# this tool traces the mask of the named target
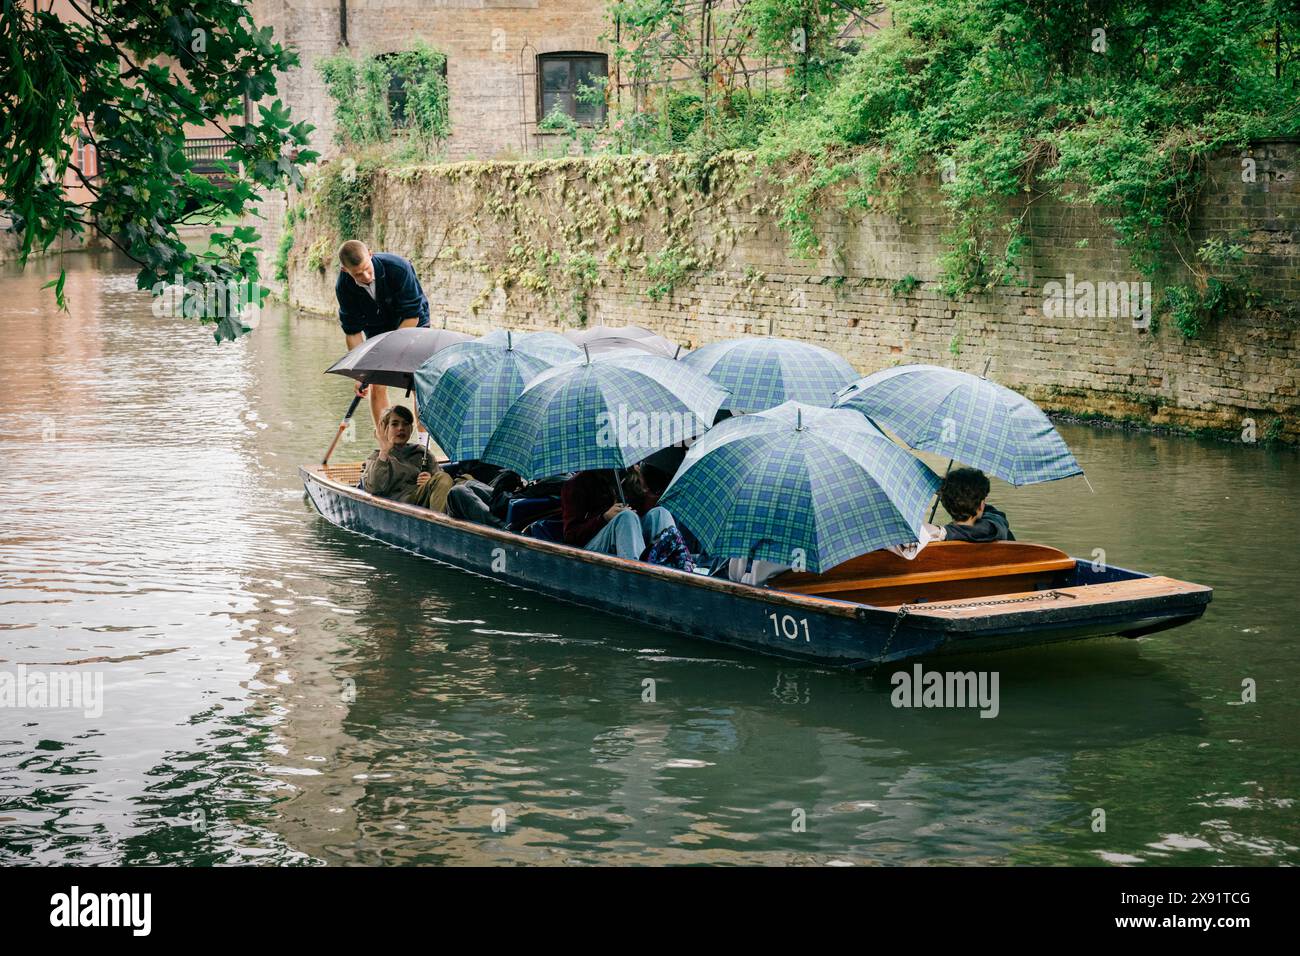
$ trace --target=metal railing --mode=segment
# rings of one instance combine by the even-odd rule
[[[187,138],[184,148],[185,157],[189,160],[193,172],[200,175],[223,175],[227,172],[224,164],[232,162],[226,159],[226,153],[235,144],[227,137]]]

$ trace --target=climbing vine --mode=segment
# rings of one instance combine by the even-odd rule
[[[842,0],[743,0],[698,6],[662,0],[621,0],[610,5],[610,40],[632,99],[612,125],[611,148],[624,152],[753,148],[784,194],[775,212],[797,254],[824,253],[817,217],[827,211],[870,209],[905,217],[918,180],[938,181],[948,223],[939,264],[942,292],[953,298],[1023,281],[1029,214],[1045,195],[1098,208],[1140,274],[1164,288],[1163,304],[1182,333],[1192,336],[1249,293],[1243,269],[1231,262],[1207,259],[1192,236],[1190,219],[1210,155],[1244,148],[1252,139],[1300,132],[1300,9],[1287,0],[900,0],[889,3],[889,22],[871,19],[880,5]],[[784,75],[769,83],[771,62],[783,63]]]
[[[333,103],[337,144],[350,149],[386,145],[403,158],[416,159],[430,157],[450,133],[449,95],[445,76],[446,56],[420,41],[412,49],[388,54],[356,55],[345,49],[316,63]],[[395,133],[409,134],[394,142]]]
[[[590,158],[412,167],[386,143],[388,64],[335,56],[322,69],[341,109],[339,127],[353,157],[326,166],[313,184],[312,199],[342,237],[365,234],[375,176],[435,178],[449,189],[462,184],[473,208],[446,227],[434,256],[452,258],[483,275],[480,309],[500,290],[518,289],[552,300],[580,323],[605,272],[641,280],[648,298],[669,301],[689,274],[716,266],[735,241],[737,222],[777,221],[801,255],[828,254],[818,222],[824,214],[866,209],[906,218],[916,206],[916,182],[936,182],[947,223],[939,266],[942,293],[958,297],[1025,281],[1031,215],[1044,198],[1096,207],[1141,276],[1160,288],[1159,305],[1183,336],[1196,337],[1226,311],[1252,303],[1241,237],[1193,236],[1192,216],[1210,155],[1243,149],[1254,138],[1300,133],[1300,12],[1281,0],[896,0],[884,28],[862,26],[879,5],[847,0],[741,0],[718,12],[704,33],[686,29],[687,5],[661,0],[621,0],[610,6],[614,60],[629,91],[625,103],[604,87],[582,92],[610,102],[610,123],[597,132],[556,113],[542,119],[541,130],[560,134]],[[784,73],[760,85],[745,64],[779,59]],[[920,281],[909,275],[891,288],[894,295],[910,296]]]
[[[990,0],[901,0],[890,5],[892,23],[869,42],[814,107],[776,124],[764,135],[763,156],[789,188],[782,215],[797,250],[813,253],[820,245],[813,223],[816,209],[833,202],[896,211],[917,175],[936,176],[950,220],[941,264],[944,292],[955,296],[1021,280],[1028,210],[1045,194],[1097,207],[1143,277],[1164,279],[1164,304],[1185,336],[1197,336],[1216,313],[1250,295],[1219,240],[1211,240],[1203,254],[1190,237],[1190,218],[1210,154],[1244,147],[1252,138],[1300,131],[1300,14],[1292,4],[1227,0],[1090,0],[1013,4]],[[1191,275],[1189,285],[1170,281],[1175,275]]]
[[[454,219],[442,225],[436,255],[480,273],[484,285],[470,308],[477,312],[489,307],[497,293],[525,292],[549,302],[575,325],[585,324],[589,299],[607,271],[643,281],[647,296],[665,301],[691,272],[717,265],[735,244],[738,234],[725,209],[727,203],[753,201],[747,157],[721,153],[703,162],[697,156],[618,156],[605,154],[587,158],[559,158],[528,163],[469,162],[388,170],[381,175],[425,179],[434,190],[453,191],[470,205],[460,207]],[[316,196],[328,196],[329,186],[321,185]]]

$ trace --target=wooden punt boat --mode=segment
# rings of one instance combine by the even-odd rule
[[[408,504],[378,498],[357,487],[360,463],[299,468],[307,491],[319,513],[336,526],[495,580],[683,634],[776,656],[856,669],[922,656],[1004,649],[1106,635],[1143,636],[1200,618],[1213,593],[1209,587],[1072,558],[1054,548],[1021,542],[932,544],[911,562],[887,552],[872,552],[821,574],[786,572],[762,588],[599,554],[463,521]]]

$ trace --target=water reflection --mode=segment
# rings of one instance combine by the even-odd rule
[[[1285,505],[1300,484],[1296,453],[1066,426],[1064,431],[1097,492],[1076,481],[996,493],[1019,535],[1120,564],[1208,582],[1218,589],[1205,621],[1142,641],[1108,640],[941,664],[999,669],[1001,713],[893,709],[887,675],[871,678],[782,663],[674,636],[478,578],[328,527],[305,503],[295,467],[320,453],[350,395],[348,382],[319,374],[341,351],[341,336],[330,322],[271,309],[253,336],[219,348],[192,322],[155,318],[123,265],[110,257],[68,256],[70,316],[55,315],[41,286],[52,266],[2,278],[0,372],[12,387],[0,401],[0,496],[7,520],[0,544],[0,666],[104,673],[105,713],[0,708],[0,861],[174,863],[852,862],[1273,863],[1300,859],[1294,821],[1296,548],[1300,519]],[[339,459],[360,458],[370,449],[362,427]],[[1242,678],[1258,682],[1259,703],[1240,704]],[[1095,808],[1107,811],[1106,833],[1091,828]]]

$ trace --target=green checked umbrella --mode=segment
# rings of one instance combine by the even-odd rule
[[[1012,390],[969,373],[930,365],[904,365],[877,372],[843,389],[834,407],[856,410],[894,433],[913,448],[937,453],[981,469],[1016,486],[1051,481],[1084,473],[1050,420],[1036,405]]]
[[[800,550],[808,571],[819,573],[866,552],[919,539],[927,505],[940,484],[938,476],[914,456],[884,436],[859,414],[790,402],[770,410],[725,420],[694,444],[660,503],[699,538],[711,556],[759,559],[794,565]]]
[[[583,470],[627,467],[656,451],[702,434],[713,421],[726,393],[706,378],[670,359],[633,351],[621,351],[558,366],[534,378],[507,412],[483,454],[483,459],[530,478]]]
[[[787,401],[797,401],[808,404],[829,407],[834,400],[836,392],[857,378],[858,374],[846,360],[830,350],[803,342],[773,337],[760,338],[742,338],[713,343],[681,357],[681,363],[706,375],[731,393],[723,407],[737,413],[752,413],[775,407]]]
[[[569,361],[582,354],[575,345],[552,333],[519,334],[499,329],[480,339],[450,346],[433,356],[415,371],[415,386],[419,416],[439,446],[454,460],[480,459],[490,437],[507,410],[531,380],[559,363]]]

